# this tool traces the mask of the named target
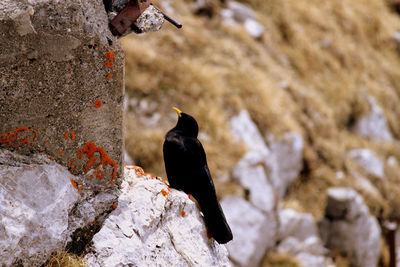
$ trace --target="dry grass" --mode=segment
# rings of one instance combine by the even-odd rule
[[[266,255],[260,265],[262,267],[301,267],[301,266],[296,259],[295,259],[291,256],[287,254],[279,253],[275,252],[271,252]]]
[[[164,175],[162,156],[162,144],[165,132],[175,125],[176,119],[171,107],[176,106],[197,118],[202,133],[200,137],[205,147],[211,170],[215,178],[230,174],[230,170],[245,151],[241,145],[234,142],[229,132],[228,119],[241,109],[247,109],[263,134],[296,131],[302,134],[306,142],[305,161],[307,168],[301,178],[292,185],[286,200],[287,205],[294,205],[303,211],[312,213],[318,217],[322,215],[326,188],[332,186],[353,186],[364,196],[373,213],[384,218],[400,218],[400,204],[395,197],[400,191],[398,169],[387,169],[388,180],[387,184],[377,184],[381,196],[372,196],[356,186],[349,174],[347,150],[365,147],[374,149],[384,160],[393,155],[400,163],[400,147],[365,140],[349,131],[353,120],[370,110],[365,95],[372,95],[383,108],[393,135],[400,138],[400,56],[391,37],[400,27],[400,19],[383,0],[343,0],[339,1],[295,0],[254,0],[240,1],[255,7],[257,17],[267,28],[262,40],[254,40],[240,27],[232,27],[224,24],[218,15],[211,19],[194,16],[188,1],[176,0],[170,4],[175,10],[174,15],[185,25],[180,31],[167,24],[159,32],[142,36],[131,35],[122,40],[126,54],[126,86],[128,95],[138,100],[129,110],[127,124],[128,129],[127,142],[128,153],[145,169],[159,175]],[[148,112],[161,114],[158,122],[152,125],[141,119]],[[153,110],[143,110],[139,103],[144,100],[155,104]],[[240,191],[234,183],[228,182],[229,190],[219,190],[222,194]],[[338,171],[344,172],[344,180],[335,179]]]
[[[87,266],[86,263],[83,258],[81,258],[73,254],[70,254],[66,252],[59,252],[57,253],[52,255],[48,262],[46,263],[45,267],[83,267]]]

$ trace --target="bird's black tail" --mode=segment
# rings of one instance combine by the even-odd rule
[[[232,232],[227,222],[222,209],[216,197],[215,192],[212,197],[211,195],[206,196],[203,195],[197,200],[203,213],[205,222],[208,228],[209,232],[216,241],[220,244],[224,244],[232,240],[233,238]]]

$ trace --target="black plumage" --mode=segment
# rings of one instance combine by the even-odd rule
[[[176,126],[167,133],[163,147],[164,159],[167,176],[171,187],[192,195],[197,201],[203,213],[205,222],[209,232],[219,244],[223,244],[229,242],[233,238],[232,233],[217,198],[213,181],[207,164],[206,155],[202,145],[197,138],[199,128],[197,122],[193,117],[174,108],[179,116]]]

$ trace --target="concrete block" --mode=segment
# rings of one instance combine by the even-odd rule
[[[55,0],[34,0],[24,1],[2,0],[0,6],[0,147],[26,155],[41,153],[48,155],[51,159],[69,168],[70,172],[82,178],[77,183],[78,189],[89,188],[97,191],[118,185],[122,173],[123,135],[124,57],[121,45],[112,35],[108,28],[108,18],[102,1],[92,0],[73,0],[60,2]]]

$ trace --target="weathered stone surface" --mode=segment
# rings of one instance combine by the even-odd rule
[[[101,230],[94,236],[92,250],[86,257],[89,266],[172,266],[220,266],[230,266],[227,251],[224,246],[218,244],[212,239],[208,239],[204,223],[199,211],[194,202],[190,200],[185,193],[169,188],[166,184],[155,178],[143,174],[141,169],[126,169],[125,178],[122,184],[122,193],[118,200],[118,206],[106,220]]]
[[[146,33],[160,30],[162,26],[164,21],[164,17],[162,13],[156,8],[152,5],[150,5],[139,17],[136,21],[135,24],[142,32]]]
[[[371,150],[367,149],[354,149],[350,151],[349,150],[348,156],[353,160],[368,174],[373,175],[379,178],[383,178],[384,176],[384,162],[374,153]]]
[[[237,266],[246,266],[250,267],[254,266],[258,266],[267,249],[271,248],[275,245],[277,228],[277,218],[271,213],[263,213],[245,200],[236,196],[232,196],[224,199],[221,204],[226,216],[226,218],[231,227],[234,237],[232,241],[227,244],[229,256]]]
[[[348,188],[332,188],[328,190],[327,204],[325,212],[325,218],[319,222],[319,231],[325,245],[329,248],[335,248],[346,254],[350,257],[351,261],[354,266],[376,266],[378,262],[380,253],[380,237],[381,231],[376,218],[370,215],[368,207],[364,203],[362,197],[352,189]]]
[[[393,138],[392,134],[389,129],[386,118],[383,111],[374,98],[370,96],[367,96],[367,100],[370,105],[370,109],[369,113],[363,116],[358,120],[357,119],[355,126],[353,130],[361,136],[372,140],[376,140],[391,141]]]
[[[16,166],[0,165],[0,262],[6,266],[10,266],[19,262],[27,266],[39,266],[46,261],[48,255],[54,251],[63,249],[71,233],[68,229],[68,221],[69,213],[80,197],[71,183],[71,175],[66,168],[43,158],[36,158],[32,160],[28,158],[24,158],[25,163],[31,161],[29,165],[18,161],[14,162]],[[13,163],[13,159],[7,156],[10,152],[1,154],[4,161]]]
[[[121,174],[123,137],[123,106],[124,56],[121,46],[111,34],[108,28],[108,19],[102,1],[88,0],[74,0],[61,2],[54,0],[42,0],[20,1],[5,0],[0,2],[0,66],[0,146],[24,154],[29,155],[42,152],[53,158],[59,163],[70,168],[73,174],[85,177],[82,181],[86,188],[91,187],[98,189],[109,187]],[[95,176],[100,179],[90,179]]]

